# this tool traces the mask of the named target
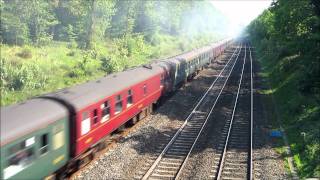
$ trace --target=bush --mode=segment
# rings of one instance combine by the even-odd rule
[[[40,35],[37,41],[37,46],[42,47],[40,46],[45,46],[51,43],[53,39],[53,36],[47,33],[44,33]]]
[[[186,51],[186,47],[184,43],[183,42],[179,42],[179,48],[182,52]]]
[[[101,64],[101,70],[103,70],[105,72],[109,74],[113,72],[114,72],[114,67],[112,66],[110,58],[106,57],[102,57],[100,58]]]
[[[67,56],[74,56],[75,55],[75,51],[71,51],[67,53]]]
[[[74,67],[71,71],[67,72],[67,76],[71,78],[75,78],[80,77],[85,75],[85,72],[83,70],[75,68]]]
[[[46,42],[50,43],[48,46],[42,47],[35,46],[15,47],[4,45],[3,56],[6,62],[2,61],[1,68],[1,85],[2,98],[1,105],[5,105],[21,101],[33,96],[43,93],[53,91],[92,79],[103,76],[104,74],[122,71],[124,69],[143,64],[152,59],[166,57],[177,54],[183,49],[188,50],[196,44],[196,40],[193,41],[189,38],[184,38],[174,37],[169,35],[157,33],[155,36],[151,37],[151,42],[146,42],[143,34],[131,34],[115,39],[110,39],[94,42],[93,48],[89,49],[80,49],[78,48],[85,45],[83,41],[77,44],[75,40],[71,40],[71,42],[50,42],[52,37],[41,39],[38,38],[38,44],[40,40],[44,43]],[[30,58],[27,62],[20,58]]]
[[[72,41],[67,44],[67,48],[71,49],[76,48],[77,48],[77,42],[76,41]]]
[[[46,84],[49,78],[48,77],[46,71],[45,73],[45,68],[39,66],[38,64],[34,63],[22,64],[18,66],[14,66],[9,63],[2,61],[1,66],[1,72],[3,72],[1,75],[1,80],[3,83],[4,88],[10,91],[19,91],[25,88],[29,90],[31,90],[45,87]]]
[[[30,49],[29,48],[25,48],[23,49],[22,50],[22,51],[16,54],[18,56],[25,59],[28,59],[32,57],[32,53]]]

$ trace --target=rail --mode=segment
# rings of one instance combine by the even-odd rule
[[[241,52],[241,48],[237,48],[233,53],[227,63],[221,71],[218,76],[211,85],[199,101],[185,120],[183,124],[178,130],[166,146],[145,174],[142,179],[147,179],[150,177],[166,154],[172,156],[176,156],[180,158],[183,157],[182,161],[176,162],[167,162],[170,164],[177,165],[178,167],[177,171],[175,171],[173,177],[178,178],[189,156],[201,133],[221,94],[224,87],[225,87],[226,83],[230,76]],[[209,93],[220,79],[221,81],[221,77],[226,78],[220,91],[215,99],[215,101],[211,107],[209,113],[205,113],[199,110],[200,105],[204,106],[205,103],[210,103],[203,101],[209,96],[214,96],[213,92]],[[225,71],[227,67],[229,68],[230,63],[235,55],[236,52],[238,52],[235,59],[230,71],[228,72],[226,77],[221,75],[226,72]],[[167,154],[167,152],[170,148],[170,153]],[[170,177],[165,175],[164,175],[164,177]],[[175,146],[172,145],[176,142]],[[203,116],[204,113],[207,116]],[[186,151],[188,153],[185,155]]]

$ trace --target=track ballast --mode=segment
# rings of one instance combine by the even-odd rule
[[[225,86],[234,67],[238,60],[241,53],[242,53],[242,49],[237,48],[222,71],[207,91],[200,100],[196,106],[185,121],[185,122],[182,126],[177,132],[161,153],[156,159],[148,170],[143,176],[142,179],[156,179],[169,178],[171,179],[178,178],[182,171],[184,166],[198,139],[216,104]]]

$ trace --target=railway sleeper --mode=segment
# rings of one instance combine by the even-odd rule
[[[182,144],[175,144],[169,149],[175,150],[188,149],[190,149],[191,145],[185,145],[187,144],[180,145]]]
[[[181,135],[177,138],[187,139],[191,139],[190,138],[194,139],[196,137],[197,133],[185,133],[183,134],[179,134]]]
[[[179,166],[182,164],[180,162],[170,161],[161,161],[158,166],[159,166],[174,167]]]
[[[176,171],[177,169],[177,167],[175,166],[168,166],[158,165],[157,168],[165,170],[172,170]]]
[[[153,173],[150,178],[153,179],[154,178],[158,178],[156,179],[161,178],[161,179],[164,178],[168,178],[173,179],[174,177],[174,176],[166,174],[161,174]]]
[[[163,174],[167,175],[165,174],[174,175],[175,175],[178,168],[169,170],[163,169],[157,169],[153,172],[155,173],[163,175]]]
[[[184,144],[182,145],[187,145],[191,146],[193,143],[195,139],[195,137],[193,138],[179,138],[181,137],[177,138],[176,142],[172,145],[175,145],[177,143],[179,145]]]
[[[190,136],[188,137],[193,136],[197,136],[198,134],[198,132],[196,131],[187,131],[186,129],[186,132],[182,132],[180,135],[180,137],[186,136]],[[198,131],[199,131],[199,130],[198,129]]]
[[[242,172],[228,171],[223,171],[222,176],[227,175],[229,175],[229,177],[244,178],[246,177],[246,172]]]
[[[179,163],[166,162],[163,162],[159,163],[160,164],[156,167],[161,168],[165,168],[163,169],[167,168],[172,169],[173,168],[177,168],[175,167],[182,165]]]
[[[172,151],[174,150],[169,150],[167,153],[167,155],[171,155],[184,156],[189,152],[188,150],[182,151],[184,150]]]
[[[183,161],[183,159],[185,155],[184,154],[180,155],[175,155],[177,154],[174,155],[170,154],[166,154],[164,157],[167,159],[174,160]]]
[[[221,179],[226,180],[242,180],[246,178],[231,177],[224,177]]]
[[[178,168],[177,166],[176,169],[171,169],[169,170],[158,168],[153,171],[152,175],[155,174],[164,175],[175,176],[176,172]]]

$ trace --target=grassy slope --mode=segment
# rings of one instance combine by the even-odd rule
[[[153,41],[154,45],[146,44],[142,37],[130,37],[108,41],[104,43],[96,43],[93,50],[85,51],[77,48],[74,44],[59,42],[53,42],[49,45],[42,47],[27,46],[23,47],[13,46],[1,45],[1,106],[7,105],[23,101],[34,96],[88,81],[116,71],[121,71],[126,68],[146,63],[151,60],[170,56],[198,47],[202,46],[210,41],[215,41],[215,39],[204,37],[191,39],[180,37],[174,37],[166,35],[156,35]]]
[[[272,89],[268,90],[274,97],[276,101],[282,124],[284,127],[289,139],[289,141],[294,157],[295,164],[298,170],[299,176],[303,178],[310,177],[320,177],[320,161],[319,157],[320,151],[320,144],[319,140],[320,136],[320,125],[319,121],[320,115],[320,107],[315,98],[311,95],[302,95],[298,88],[299,79],[305,74],[299,67],[299,63],[303,61],[303,59],[297,55],[293,55],[285,57],[280,57],[273,54],[262,56],[260,56],[264,74],[268,79]],[[260,50],[260,55],[266,54]]]

